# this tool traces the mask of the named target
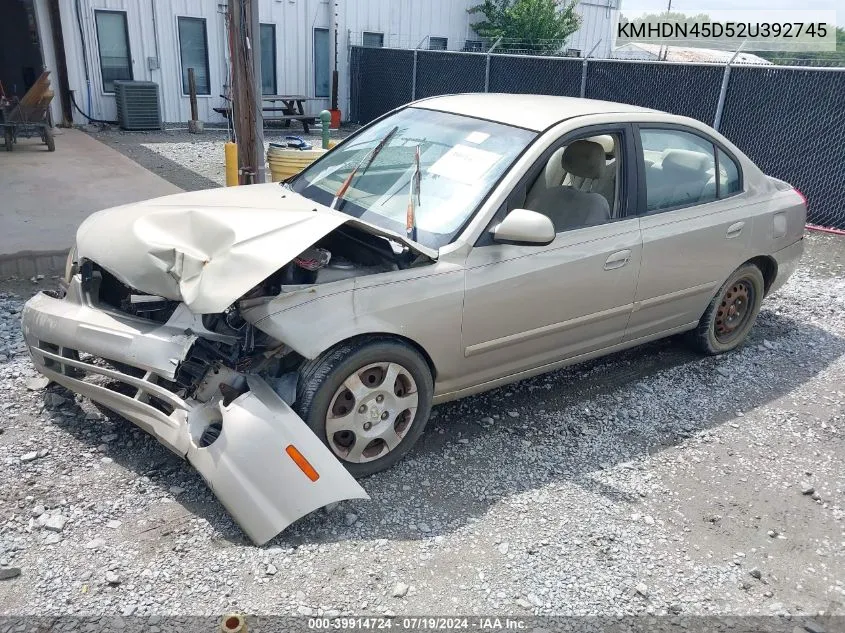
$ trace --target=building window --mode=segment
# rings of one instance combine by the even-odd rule
[[[267,95],[275,95],[277,92],[276,69],[276,41],[275,24],[260,24],[260,31],[261,65],[261,74],[262,94]]]
[[[429,37],[429,50],[447,50],[448,39],[444,37]]]
[[[473,40],[469,39],[465,41],[463,52],[483,52],[483,42],[480,40]]]
[[[363,32],[362,43],[363,47],[373,47],[380,48],[384,46],[384,37],[383,33],[371,32]]]
[[[133,80],[126,13],[121,11],[112,11],[96,10],[95,15],[100,60],[103,88],[104,92],[114,92],[114,80]]]
[[[193,67],[197,94],[210,95],[210,84],[208,54],[208,46],[206,30],[206,20],[202,18],[184,17],[179,16],[178,21],[179,40],[182,74],[182,89],[184,94],[189,94],[188,69]]]
[[[315,97],[330,97],[330,68],[329,64],[330,52],[329,29],[323,28],[315,28],[314,33]]]

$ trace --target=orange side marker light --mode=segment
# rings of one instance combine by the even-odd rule
[[[316,482],[319,478],[319,474],[302,454],[298,450],[294,445],[288,445],[285,450],[288,455],[312,482]]]

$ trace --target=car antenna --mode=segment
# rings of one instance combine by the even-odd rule
[[[398,125],[393,127],[377,145],[367,154],[362,159],[353,169],[338,189],[330,206],[331,209],[339,210],[344,201],[344,196],[359,169],[363,164],[362,174],[367,170],[380,152],[398,129]]]
[[[416,206],[421,206],[421,180],[420,157],[420,145],[417,144],[414,155],[414,162],[415,170],[410,182],[409,197],[406,216],[406,236],[413,241],[417,241],[415,211]]]

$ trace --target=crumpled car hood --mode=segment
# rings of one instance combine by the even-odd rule
[[[436,258],[436,252],[347,215],[337,212],[273,183],[206,190],[177,194],[108,209],[91,214],[77,231],[77,254],[100,265],[128,286],[142,292],[184,302],[193,313],[220,313],[241,296],[328,233],[346,222],[407,244],[419,252]]]

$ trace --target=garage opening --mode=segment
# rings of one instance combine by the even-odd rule
[[[50,71],[50,84],[54,94],[51,122],[61,123],[70,121],[71,117],[63,39],[60,25],[59,0],[0,0],[0,89],[0,99],[4,105],[13,104],[24,96],[45,70]],[[59,25],[57,30],[53,30],[52,25]]]
[[[0,14],[3,18],[0,22],[0,80],[6,98],[10,100],[14,97],[21,98],[35,82],[41,74],[44,64],[35,8],[33,0],[0,0]]]

